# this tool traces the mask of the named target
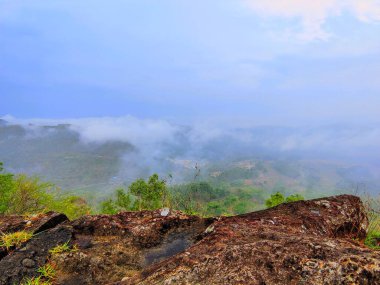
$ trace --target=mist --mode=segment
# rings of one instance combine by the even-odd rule
[[[154,172],[166,177],[170,174],[173,178],[173,183],[179,183],[191,180],[196,165],[206,171],[211,168],[222,168],[240,161],[284,161],[288,163],[317,161],[347,167],[365,167],[365,176],[375,180],[379,179],[380,137],[380,127],[376,125],[357,126],[347,125],[327,125],[315,127],[261,126],[232,127],[212,122],[200,124],[180,124],[166,120],[140,119],[132,116],[52,120],[54,119],[18,119],[7,115],[3,120],[3,126],[21,126],[24,132],[20,138],[25,141],[38,141],[37,146],[55,136],[53,140],[66,141],[61,135],[57,136],[59,132],[70,135],[75,143],[65,153],[82,147],[85,151],[92,149],[97,156],[100,149],[107,149],[107,155],[112,152],[113,161],[119,161],[107,181],[97,182],[110,185],[127,183],[141,177],[146,178]],[[15,170],[40,174],[43,170],[38,168],[38,160],[27,167]],[[8,151],[4,143],[12,136],[3,129],[0,138],[3,143],[2,152]],[[66,148],[69,142],[61,146]],[[13,167],[11,159],[9,167]]]

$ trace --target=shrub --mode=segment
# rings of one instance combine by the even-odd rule
[[[270,198],[265,201],[265,205],[269,208],[274,207],[285,202],[285,198],[284,195],[279,192],[275,192],[277,193],[271,195]]]
[[[289,196],[288,196],[285,201],[286,203],[298,201],[304,200],[304,197],[302,195],[298,194],[294,194]]]
[[[297,201],[304,200],[304,198],[302,195],[298,194],[294,194],[287,197],[285,197],[282,193],[278,192],[275,192],[277,193],[271,195],[270,198],[265,201],[265,205],[269,208],[274,207],[280,204],[285,203],[293,202]]]

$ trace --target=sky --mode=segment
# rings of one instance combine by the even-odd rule
[[[232,124],[275,125],[320,124],[379,124],[380,117],[380,0],[282,0],[272,1],[250,0],[114,0],[107,1],[91,0],[32,0],[0,0],[0,116],[13,116],[21,119],[34,118],[48,118],[52,119],[131,116],[136,118],[153,120],[157,119],[180,123],[214,121]]]

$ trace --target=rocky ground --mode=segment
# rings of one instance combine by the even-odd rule
[[[57,271],[53,284],[120,284],[275,284],[380,284],[380,253],[366,248],[362,243],[368,223],[363,206],[359,198],[347,195],[286,204],[270,209],[238,216],[205,219],[195,216],[189,216],[180,212],[163,210],[135,212],[125,212],[115,215],[104,215],[86,216],[71,222],[63,214],[53,213],[30,217],[16,216],[0,216],[0,232],[8,233],[24,230],[35,233],[31,239],[16,248],[0,248],[0,284],[21,284],[23,278],[38,276],[37,270],[46,263],[51,264]],[[53,255],[49,250],[68,241],[71,249]]]

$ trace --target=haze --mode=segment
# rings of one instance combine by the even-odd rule
[[[2,0],[0,4],[0,114],[23,118],[70,118],[132,115],[141,119],[167,119],[185,123],[208,120],[232,124],[281,125],[348,123],[378,123],[380,110],[380,82],[378,78],[380,71],[380,1],[367,0],[353,1],[326,0],[311,3],[305,0],[267,2],[253,0],[181,1],[176,0],[150,1],[145,0],[133,1],[13,1]]]
[[[3,145],[0,159],[12,170],[44,174],[36,164],[18,165],[8,154],[14,145],[8,134],[13,132],[12,125],[23,126],[27,132],[17,139],[24,142],[33,137],[44,138],[47,125],[68,124],[64,136],[73,135],[84,145],[124,142],[139,151],[132,154],[128,150],[116,156],[125,163],[110,176],[133,171],[133,178],[157,171],[164,173],[174,170],[176,163],[167,168],[167,161],[211,162],[248,159],[325,160],[369,167],[372,180],[379,182],[380,120],[380,0],[326,0],[314,2],[303,0],[290,1],[229,0],[189,1],[182,0],[90,1],[34,1],[0,1],[0,117],[5,121],[0,140]],[[42,153],[46,143],[41,140],[36,145],[36,153]]]

